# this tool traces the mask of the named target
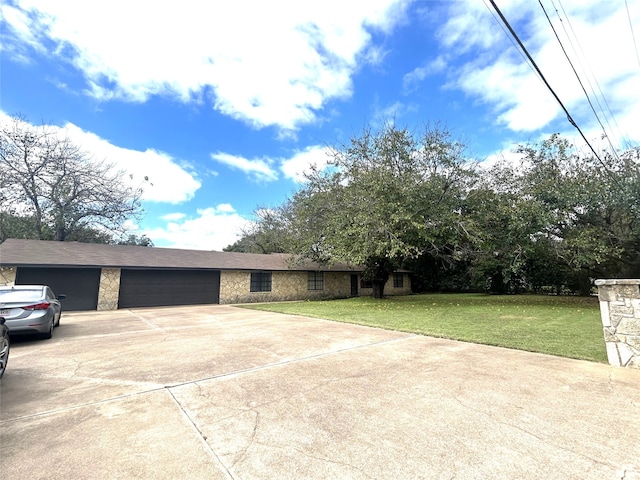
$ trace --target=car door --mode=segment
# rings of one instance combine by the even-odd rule
[[[50,287],[45,287],[45,295],[46,301],[50,303],[53,308],[54,314],[54,322],[57,323],[60,317],[61,313],[61,304],[54,293]]]

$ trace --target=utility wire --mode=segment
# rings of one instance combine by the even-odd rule
[[[579,41],[570,19],[561,1],[557,0],[560,7],[573,36],[575,39],[580,52],[578,53],[571,40],[571,36],[567,31],[553,0],[551,1],[561,22],[566,35],[583,69],[588,72],[587,81],[592,91],[594,92],[596,100],[600,109],[605,116],[608,125],[611,129],[611,124],[606,114],[607,111],[616,129],[611,130],[617,130],[620,139],[625,142],[627,146],[633,145],[629,137],[622,130],[619,125],[594,72],[590,65],[586,55]],[[599,96],[606,107],[606,111],[599,100]],[[594,81],[597,91],[593,86],[591,79]],[[584,60],[584,65],[581,59],[581,56]]]
[[[608,102],[590,65],[586,55],[582,47],[568,15],[561,1],[557,0],[560,7],[573,36],[575,39],[579,52],[577,50],[572,40],[572,37],[567,30],[560,14],[555,4],[554,0],[550,0],[560,21],[566,36],[581,67],[587,74],[587,81],[597,103],[599,108],[603,115],[609,128],[617,131],[620,138],[630,145],[630,142],[620,128],[616,120],[613,112]],[[607,108],[605,109],[600,101],[600,97]],[[592,78],[598,91],[591,82]],[[609,117],[616,128],[612,127]]]
[[[501,28],[505,34],[527,65],[533,73],[536,73],[534,69],[528,61],[526,57],[518,47],[517,43],[515,42],[513,38],[506,29],[504,25],[497,17],[495,13],[489,6],[485,0],[483,2],[493,17],[496,22]]]
[[[604,135],[607,140],[615,157],[619,159],[617,153],[609,135],[608,135],[604,126],[588,94],[579,75],[574,66],[572,61],[567,53],[565,48],[541,0],[538,1],[557,40],[565,56],[575,75],[578,82],[579,83],[593,113],[602,129]]]
[[[633,145],[628,135],[623,132],[619,125],[608,101],[603,92],[597,77],[593,71],[582,46],[581,46],[575,31],[567,13],[562,4],[561,0],[557,0],[570,28],[574,38],[575,38],[579,48],[580,52],[586,63],[586,67],[583,66],[584,69],[589,71],[598,90],[603,101],[606,106],[610,116],[616,128],[619,133],[620,137],[628,146]],[[587,75],[587,80],[589,81],[589,85],[594,92],[596,91],[591,83]],[[602,106],[599,101],[598,104],[604,113]],[[580,54],[579,56],[576,51],[576,55],[580,60]],[[568,33],[567,37],[571,38]]]
[[[546,86],[565,113],[570,124],[574,126],[602,166],[618,186],[621,186],[618,181],[608,168],[584,134],[560,99],[546,79],[541,71],[521,40],[499,8],[496,4],[494,0],[489,0],[495,10],[500,17],[502,21],[527,57]]]
[[[633,25],[630,14],[627,0],[625,0],[625,4],[626,8],[627,16],[629,20],[629,24],[633,41],[634,46],[638,63],[640,66],[640,53],[639,53],[634,32]]]

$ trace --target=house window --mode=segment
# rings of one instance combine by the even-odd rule
[[[270,292],[272,288],[272,272],[251,272],[250,289],[251,292]]]
[[[323,272],[319,272],[309,271],[308,274],[308,290],[324,290]]]
[[[396,273],[394,274],[393,283],[393,287],[396,288],[403,288],[404,286],[404,275],[401,273]]]
[[[373,284],[371,280],[367,280],[361,279],[360,282],[360,288],[363,289],[368,289],[373,288]]]

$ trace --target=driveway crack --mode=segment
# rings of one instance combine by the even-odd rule
[[[236,465],[244,458],[251,447],[254,443],[257,434],[260,418],[259,412],[255,410],[250,411],[255,414],[254,426],[250,437],[245,447],[241,451],[236,453],[237,457],[233,462],[231,466],[232,468]]]
[[[592,462],[609,468],[614,467],[612,464],[602,461],[561,445],[550,442],[545,438],[516,424],[505,421],[485,411],[467,405],[459,399],[456,398],[456,401],[465,408],[485,416],[498,423],[515,429],[534,438],[543,444],[550,445],[560,450],[572,453],[576,455]]]
[[[166,390],[180,410],[184,417],[197,433],[201,440],[207,449],[215,459],[224,473],[226,473],[226,477],[232,480],[236,479],[208,442],[206,437],[182,404],[176,397],[172,391],[171,387],[166,387]]]

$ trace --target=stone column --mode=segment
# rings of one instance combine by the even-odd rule
[[[4,267],[0,267],[0,285],[7,286],[11,286],[15,285],[15,283],[17,272],[17,267],[6,267],[2,266]]]
[[[640,279],[614,279],[612,280],[596,280],[595,284],[598,288],[601,316],[608,359],[611,365],[640,369]]]
[[[101,272],[97,308],[97,310],[114,310],[118,308],[118,303],[121,271],[122,270],[118,268],[103,268]]]

